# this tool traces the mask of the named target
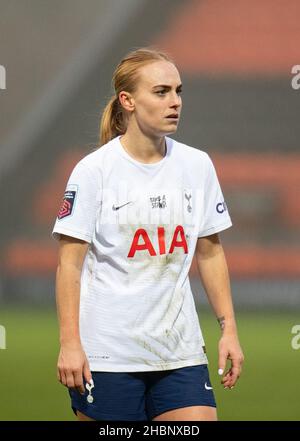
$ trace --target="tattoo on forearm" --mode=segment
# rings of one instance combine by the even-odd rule
[[[219,323],[221,329],[223,332],[225,325],[225,316],[221,316],[223,317],[220,317],[217,319]]]

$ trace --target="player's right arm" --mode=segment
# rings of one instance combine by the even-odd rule
[[[75,387],[79,392],[84,393],[83,375],[88,383],[92,378],[87,358],[81,344],[79,329],[80,282],[82,268],[84,260],[89,244],[85,241],[61,234],[59,242],[59,247],[58,264],[56,274],[56,301],[60,335],[60,349],[57,366],[57,376],[59,381],[64,385],[68,387]]]

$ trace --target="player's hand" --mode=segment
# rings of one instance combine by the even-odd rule
[[[58,380],[64,385],[69,388],[75,388],[79,393],[84,394],[85,392],[85,388],[83,382],[83,376],[86,381],[90,383],[92,377],[86,355],[80,343],[78,342],[74,342],[61,345],[57,366],[57,376]]]
[[[241,348],[239,342],[238,338],[236,334],[223,334],[219,342],[219,375],[223,376],[221,382],[225,389],[232,389],[236,383],[241,374],[242,369],[242,365],[244,361],[244,356]],[[223,375],[224,370],[225,371],[227,359],[231,360],[231,367],[226,371],[224,375]]]

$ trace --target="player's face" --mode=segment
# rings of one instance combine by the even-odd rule
[[[181,80],[177,69],[172,63],[165,61],[158,61],[147,65],[139,69],[139,80],[136,92],[132,94],[135,105],[134,112],[136,121],[139,127],[143,132],[157,136],[162,136],[174,133],[177,129],[179,121],[182,106],[181,91]],[[177,115],[177,117],[170,118],[171,115]]]

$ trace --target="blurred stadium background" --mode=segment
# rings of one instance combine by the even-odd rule
[[[183,112],[178,131],[172,137],[209,153],[215,165],[233,222],[233,227],[221,234],[231,277],[232,290],[241,340],[246,360],[239,386],[231,392],[221,389],[216,373],[219,330],[200,283],[195,265],[191,267],[190,277],[210,360],[212,380],[219,408],[219,418],[225,420],[300,420],[299,352],[291,347],[291,328],[300,322],[300,203],[299,199],[300,181],[300,92],[291,88],[292,66],[300,63],[298,43],[300,36],[300,1],[294,0],[109,0],[0,0],[0,64],[6,68],[6,90],[0,90],[0,201],[1,211],[0,324],[6,328],[6,350],[0,349],[0,420],[74,420],[66,390],[56,381],[56,364],[58,352],[58,333],[55,306],[54,280],[57,257],[57,244],[51,239],[51,232],[69,174],[76,162],[91,151],[97,143],[100,114],[111,94],[111,76],[116,65],[127,52],[137,47],[151,45],[167,51],[175,60],[183,82]]]

